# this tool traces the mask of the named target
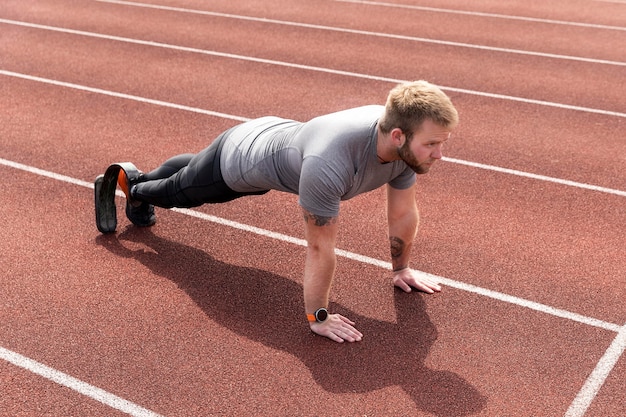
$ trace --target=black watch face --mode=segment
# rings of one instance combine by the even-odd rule
[[[322,322],[326,320],[328,317],[328,311],[325,309],[321,308],[315,312],[316,319],[318,322]]]

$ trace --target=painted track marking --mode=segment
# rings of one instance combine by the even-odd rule
[[[565,417],[582,417],[598,394],[605,381],[625,350],[626,346],[626,325],[624,325],[619,332],[583,385],[581,389],[566,412]]]
[[[65,82],[8,71],[0,70],[0,75],[9,76],[47,84],[99,94],[150,104],[187,111],[243,122],[251,119],[242,116],[234,115],[193,107],[122,93]],[[536,180],[551,182],[563,185],[605,193],[619,196],[626,197],[626,191],[619,190],[552,177],[520,171],[511,169],[448,157],[444,157],[443,161],[472,167],[480,169],[490,170],[512,175],[529,178]]]
[[[578,22],[558,20],[501,14],[460,10],[411,5],[383,2],[360,0],[332,0],[337,2],[354,3],[368,5],[388,7],[408,9],[432,12],[454,14],[482,17],[524,21],[538,23],[572,26],[609,30],[626,31],[626,27],[589,23]],[[621,3],[626,3],[626,0],[592,0],[599,1]]]
[[[436,279],[445,285],[495,299],[500,301],[602,329],[617,332],[618,334],[587,379],[566,413],[565,417],[582,417],[597,395],[615,365],[623,353],[626,346],[626,327],[596,319],[528,300],[435,275],[417,271],[419,273]],[[105,391],[4,348],[0,347],[0,358],[67,387],[109,406],[137,417],[159,417],[159,415]],[[305,240],[211,215],[188,209],[172,209],[172,211],[233,228],[301,246],[306,246]],[[60,181],[93,189],[92,183],[0,158],[0,165],[3,165]],[[388,269],[391,263],[340,249],[336,249],[337,255],[356,261]],[[123,198],[123,194],[119,189],[117,195]]]
[[[582,388],[568,409],[565,417],[576,417],[583,416],[589,406],[596,396],[615,365],[623,353],[626,346],[626,326],[620,326],[540,304],[484,289],[477,287],[473,290],[471,285],[458,282],[439,277],[445,285],[473,292],[507,302],[575,321],[613,331],[618,333],[615,338],[585,382]],[[27,365],[22,367],[75,390],[122,411],[139,416],[159,416],[152,412],[76,379],[70,376],[54,370],[20,355],[0,347],[0,357],[12,363],[16,361]],[[553,178],[471,162],[445,158],[450,162],[546,181],[623,196],[626,195],[624,191],[610,189]],[[154,100],[95,89],[83,88],[84,90],[118,96],[116,97],[131,99],[152,104],[162,105],[188,111],[193,111],[209,115],[243,121],[247,120],[246,118]],[[389,263],[349,252],[338,250],[338,255],[387,268]],[[52,173],[32,167],[30,171],[42,175],[46,173],[51,177],[82,186],[92,187],[91,183]],[[548,21],[543,19],[519,18],[520,20],[539,21],[546,23],[567,24],[618,30],[626,30],[626,28],[610,27],[601,25],[581,24],[569,22]],[[63,380],[78,384],[78,389],[55,380],[45,374],[61,376]],[[446,87],[441,87],[450,90],[469,94],[484,95],[484,93]],[[487,95],[493,98],[513,99],[519,102],[519,98],[497,95]],[[298,239],[283,235],[284,240],[301,245]],[[213,221],[234,226],[226,219],[214,218]],[[202,217],[202,213],[194,212],[193,214],[180,210],[184,214]],[[588,111],[585,108],[563,105],[570,109]],[[239,224],[241,229],[251,231],[252,226]],[[605,112],[612,116],[624,117],[623,113]],[[403,80],[383,79],[379,77],[369,79],[379,79],[383,81],[398,82]],[[274,232],[265,231],[269,237],[278,238]],[[97,398],[102,393],[110,404]],[[370,78],[364,74],[354,74],[363,78]],[[310,67],[304,69],[325,70],[321,68]],[[533,104],[547,105],[538,100]],[[233,56],[238,59],[244,59],[248,57]],[[589,109],[593,112],[604,112],[593,109]],[[491,17],[507,17],[505,16],[491,15]],[[369,33],[357,31],[356,33],[365,34]],[[279,65],[288,63],[275,62]],[[348,75],[353,73],[339,72]],[[374,4],[376,2],[360,2]],[[616,63],[621,66],[626,63]],[[477,14],[472,12],[464,14]],[[464,46],[463,43],[456,46]],[[41,372],[30,369],[37,369]],[[535,102],[531,100],[525,102]],[[333,30],[337,28],[328,28]]]
[[[481,169],[494,171],[507,174],[543,181],[579,188],[605,193],[619,196],[626,197],[626,191],[614,189],[588,184],[547,176],[516,170],[485,164],[468,161],[447,157],[443,157],[442,160],[449,162]]]
[[[406,82],[405,80],[326,68],[247,56],[169,44],[96,33],[29,23],[5,19],[0,19],[0,23],[16,25],[77,35],[141,45],[161,48],[238,60],[285,67],[289,68],[346,76],[355,78],[394,83],[396,84]],[[557,108],[626,118],[626,113],[565,104],[533,99],[479,91],[447,86],[437,85],[443,89],[449,91],[478,96]]]
[[[101,403],[130,415],[137,417],[160,417],[160,415],[131,402],[85,382],[24,356],[0,346],[0,358],[16,366],[24,369],[77,392]]]
[[[626,66],[626,62],[615,61],[581,57],[523,50],[497,47],[434,39],[361,30],[297,22],[247,16],[200,10],[150,4],[118,0],[94,0],[99,2],[138,7],[186,13],[205,15],[233,19],[280,25],[335,32],[346,33],[383,38],[403,40],[464,48],[484,50],[496,52],[535,56],[539,57],[565,60],[578,61],[597,64]]]
[[[622,329],[620,325],[585,316],[572,312],[484,288],[421,271],[416,271],[424,276],[430,277],[440,281],[445,285],[458,289],[491,298],[504,302],[533,310],[606,330],[618,332]],[[300,246],[306,246],[306,240],[264,229],[189,209],[173,208],[172,211],[192,217],[266,237]],[[0,158],[0,164],[9,167],[71,184],[93,189],[93,183],[12,161]],[[336,249],[337,255],[351,260],[372,265],[385,269],[390,269],[391,263],[348,251]],[[120,197],[125,197],[121,191],[117,190],[116,194]]]

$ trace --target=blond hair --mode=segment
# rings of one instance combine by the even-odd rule
[[[452,130],[458,123],[458,114],[449,97],[436,86],[426,81],[421,80],[402,84],[393,88],[389,93],[385,108],[385,112],[379,123],[382,133],[388,133],[395,128],[399,128],[404,132],[409,135],[419,128],[424,120],[429,119],[438,125]]]

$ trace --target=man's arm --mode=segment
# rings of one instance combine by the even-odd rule
[[[307,243],[304,278],[304,301],[306,314],[313,314],[318,308],[328,308],[329,294],[335,270],[336,256],[334,251],[337,233],[337,217],[324,217],[313,214],[303,209],[305,224],[305,235]],[[354,323],[339,314],[332,314],[322,323],[314,322],[310,323],[311,330],[316,333],[338,342],[348,341],[352,342],[361,340],[362,334],[353,327]]]
[[[409,263],[411,248],[418,229],[419,219],[419,213],[415,199],[415,184],[407,189],[402,190],[387,186],[387,198],[388,202],[387,213],[389,228],[389,236],[393,275],[393,284],[407,292],[411,292],[412,287],[425,292],[430,293],[441,290],[440,284],[431,278],[419,275],[409,267]]]

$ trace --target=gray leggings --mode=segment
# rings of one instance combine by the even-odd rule
[[[170,158],[159,167],[143,176],[145,180],[134,186],[132,192],[135,199],[165,208],[179,207],[184,208],[196,207],[206,203],[223,203],[247,195],[257,195],[266,193],[270,190],[250,193],[237,192],[229,188],[224,181],[220,169],[220,157],[223,143],[228,135],[228,130],[219,136],[212,144],[197,154],[183,154]]]

